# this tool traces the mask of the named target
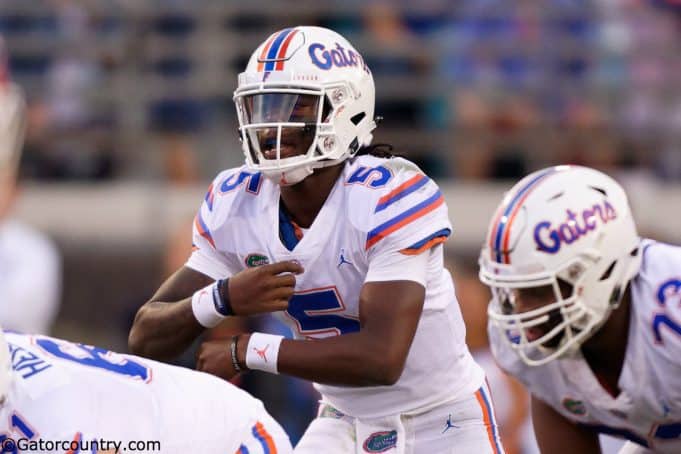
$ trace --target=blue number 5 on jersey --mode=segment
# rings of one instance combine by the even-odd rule
[[[360,331],[360,324],[356,317],[345,315],[337,315],[346,309],[335,286],[323,288],[305,291],[296,293],[289,301],[289,306],[286,313],[296,321],[299,334],[309,337],[320,338]]]

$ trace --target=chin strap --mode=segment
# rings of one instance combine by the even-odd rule
[[[280,186],[292,186],[302,181],[314,172],[315,169],[333,166],[341,163],[345,161],[345,159],[339,159],[335,160],[322,160],[306,164],[300,167],[282,171],[277,170],[273,171],[263,171],[264,176]]]
[[[290,186],[298,183],[305,179],[308,176],[313,173],[313,169],[309,164],[296,168],[282,171],[280,170],[274,170],[262,171],[263,175],[275,184],[282,186]]]

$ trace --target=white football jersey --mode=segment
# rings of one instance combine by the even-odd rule
[[[439,188],[412,163],[402,158],[383,159],[371,156],[360,156],[345,163],[345,168],[313,223],[291,251],[280,240],[279,186],[244,167],[221,172],[211,185],[194,224],[194,252],[186,265],[215,279],[224,278],[252,266],[294,259],[301,263],[306,272],[296,277],[295,295],[290,299],[288,310],[279,314],[298,339],[328,337],[359,331],[359,295],[364,282],[416,278],[396,262],[410,254],[429,253],[428,270],[424,275],[426,294],[424,309],[401,377],[395,385],[375,387],[347,387],[316,385],[326,401],[344,413],[357,417],[378,417],[426,407],[468,395],[480,388],[484,374],[471,357],[465,344],[465,330],[450,274],[443,266],[442,243],[451,231],[446,205]],[[385,301],[385,310],[390,311],[390,301]]]
[[[47,443],[100,440],[123,442],[121,452],[126,451],[129,442],[159,442],[160,449],[149,443],[141,452],[191,452],[229,454],[236,452],[242,444],[277,443],[270,432],[279,440],[285,436],[278,425],[267,415],[261,402],[227,382],[210,375],[133,356],[115,353],[103,349],[44,336],[34,336],[5,332],[14,372],[6,402],[0,407],[0,437]],[[283,441],[280,452],[291,452],[287,439]],[[270,452],[263,449],[255,452]]]
[[[46,235],[21,222],[14,220],[3,220],[0,224],[0,325],[7,329],[31,333],[48,334],[59,309],[61,286],[61,262],[58,250]]]
[[[490,325],[489,330],[493,353],[501,366],[518,379],[535,395],[570,420],[600,432],[628,439],[650,449],[661,452],[681,453],[681,319],[681,248],[647,240],[641,242],[642,252],[641,270],[631,282],[631,315],[625,359],[618,383],[620,393],[615,399],[603,388],[581,355],[552,361],[544,365],[533,367],[525,365],[500,336],[498,330]]]

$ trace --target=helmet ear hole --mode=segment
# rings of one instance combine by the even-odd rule
[[[590,186],[588,187],[602,194],[607,197],[607,195],[608,195],[606,190],[602,188],[594,186]]]
[[[603,281],[608,279],[611,275],[614,268],[617,263],[617,260],[613,261],[600,278],[599,281]]]
[[[329,99],[328,94],[324,96],[322,103],[322,114],[321,116],[322,122],[328,122],[330,115],[332,111],[332,105]]]
[[[350,118],[350,119],[353,124],[357,126],[366,116],[366,114],[365,112],[361,112]]]
[[[557,277],[557,281],[559,286],[562,298],[565,299],[570,298],[573,294],[574,290],[574,286],[572,284],[565,280],[559,277]]]

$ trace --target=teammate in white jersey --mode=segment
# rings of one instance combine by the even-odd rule
[[[19,167],[24,136],[26,109],[24,98],[21,89],[10,81],[7,66],[7,56],[2,38],[0,35],[0,323],[7,328],[29,332],[47,334],[58,312],[60,300],[61,282],[61,267],[59,251],[47,236],[18,220],[12,216],[12,208],[19,192]]]
[[[226,382],[210,375],[137,357],[119,354],[95,347],[44,336],[25,335],[0,331],[0,453],[34,452],[107,452],[137,450],[142,452],[240,454],[279,454],[293,452],[287,435],[265,410],[262,403],[245,392]]]
[[[502,451],[483,373],[465,346],[465,330],[449,273],[443,267],[442,245],[452,230],[442,195],[436,184],[408,160],[370,156],[374,114],[374,88],[372,76],[359,53],[342,36],[321,27],[295,27],[272,34],[253,54],[235,92],[246,165],[220,173],[211,185],[194,223],[194,252],[185,266],[172,276],[138,313],[129,338],[132,351],[158,358],[176,355],[207,327],[213,326],[227,315],[275,312],[293,329],[295,341],[261,333],[243,334],[227,342],[203,343],[197,367],[228,379],[244,368],[288,374],[314,381],[323,398],[318,415],[295,450],[300,453],[396,452],[433,453]]]
[[[681,452],[681,251],[678,247],[639,239],[624,190],[610,177],[587,167],[558,166],[533,173],[514,186],[504,199],[491,222],[488,236],[480,257],[480,278],[492,288],[493,297],[488,310],[490,338],[496,359],[504,369],[520,380],[533,395],[532,408],[535,433],[542,452],[559,453],[595,453],[600,451],[597,434],[604,433],[627,439],[626,452]]]

